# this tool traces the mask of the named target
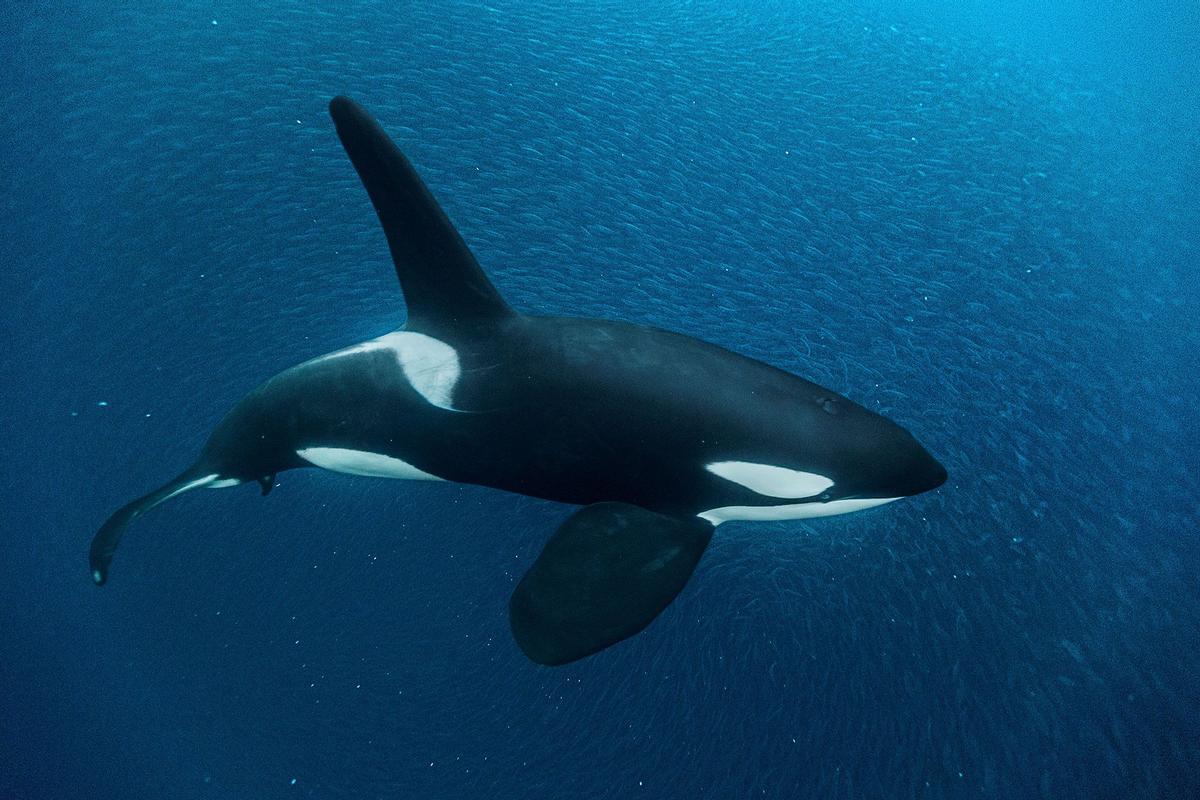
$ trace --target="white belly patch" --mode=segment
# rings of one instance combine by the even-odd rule
[[[778,498],[797,499],[813,497],[834,485],[834,481],[823,475],[766,464],[737,461],[725,461],[707,464],[705,468],[710,472],[720,477],[743,486],[761,495]]]
[[[815,518],[843,514],[874,507],[891,502],[900,498],[857,498],[819,502],[797,503],[774,506],[732,506],[717,508],[696,515],[716,525],[732,520],[749,521],[770,521]]]
[[[354,475],[400,479],[433,480],[443,480],[400,459],[385,455],[360,450],[326,447],[311,447],[297,450],[297,455],[315,466],[336,472]]]

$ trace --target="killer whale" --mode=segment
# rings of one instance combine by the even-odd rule
[[[188,490],[258,483],[265,495],[284,470],[313,466],[358,475],[471,483],[584,507],[565,520],[513,592],[509,605],[510,626],[518,646],[531,660],[546,665],[568,664],[643,630],[684,588],[718,526],[725,521],[808,518],[855,511],[934,489],[946,480],[946,470],[904,428],[828,389],[712,344],[652,327],[620,321],[527,315],[510,307],[491,284],[468,247],[406,158],[370,114],[349,98],[337,97],[329,104],[336,131],[377,212],[409,312],[402,329],[289,368],[250,392],[218,423],[195,463],[165,485],[115,511],[95,534],[88,557],[94,582],[104,584],[118,542],[130,522],[166,500]]]

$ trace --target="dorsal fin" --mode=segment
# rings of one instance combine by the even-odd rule
[[[408,329],[431,332],[444,331],[465,323],[503,318],[513,313],[485,275],[469,248],[406,158],[371,115],[354,101],[341,95],[330,102],[330,111],[339,137],[371,199],[383,227],[408,308]]]

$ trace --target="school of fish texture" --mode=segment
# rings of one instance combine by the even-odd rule
[[[866,2],[647,2],[186,2],[166,4],[11,3],[0,38],[4,423],[0,428],[0,797],[34,798],[1183,798],[1200,796],[1200,632],[1198,292],[1200,29],[1193,3],[1066,5]],[[187,465],[221,415],[258,382],[299,361],[393,330],[406,313],[381,230],[325,110],[340,92],[362,101],[410,157],[508,301],[526,312],[630,319],[700,337],[807,377],[903,424],[946,466],[951,479],[936,492],[840,518],[721,526],[683,595],[640,636],[556,670],[527,662],[508,635],[506,600],[568,508],[476,487],[286,472],[269,498],[247,488],[191,493],[147,515],[125,539],[118,580],[97,590],[86,570],[89,538],[112,509]]]

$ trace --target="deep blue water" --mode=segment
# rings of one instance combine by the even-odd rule
[[[1199,25],[1194,4],[1039,4],[598,2],[491,3],[246,3],[10,4],[2,37],[3,424],[0,428],[0,797],[25,798],[1095,797],[1200,797],[1200,641],[1197,275]],[[192,493],[158,509],[130,530],[103,590],[88,581],[86,545],[108,512],[188,465],[214,423],[245,392],[286,365],[384,332],[403,321],[404,307],[375,217],[324,113],[329,97],[345,91],[371,108],[416,164],[509,301],[532,312],[627,318],[689,333],[800,373],[902,422],[947,465],[952,479],[938,492],[855,515],[814,521],[723,525],[685,593],[647,632],[581,663],[552,671],[529,664],[508,638],[506,597],[568,508],[472,487],[397,483],[294,471],[268,499],[249,489]]]

